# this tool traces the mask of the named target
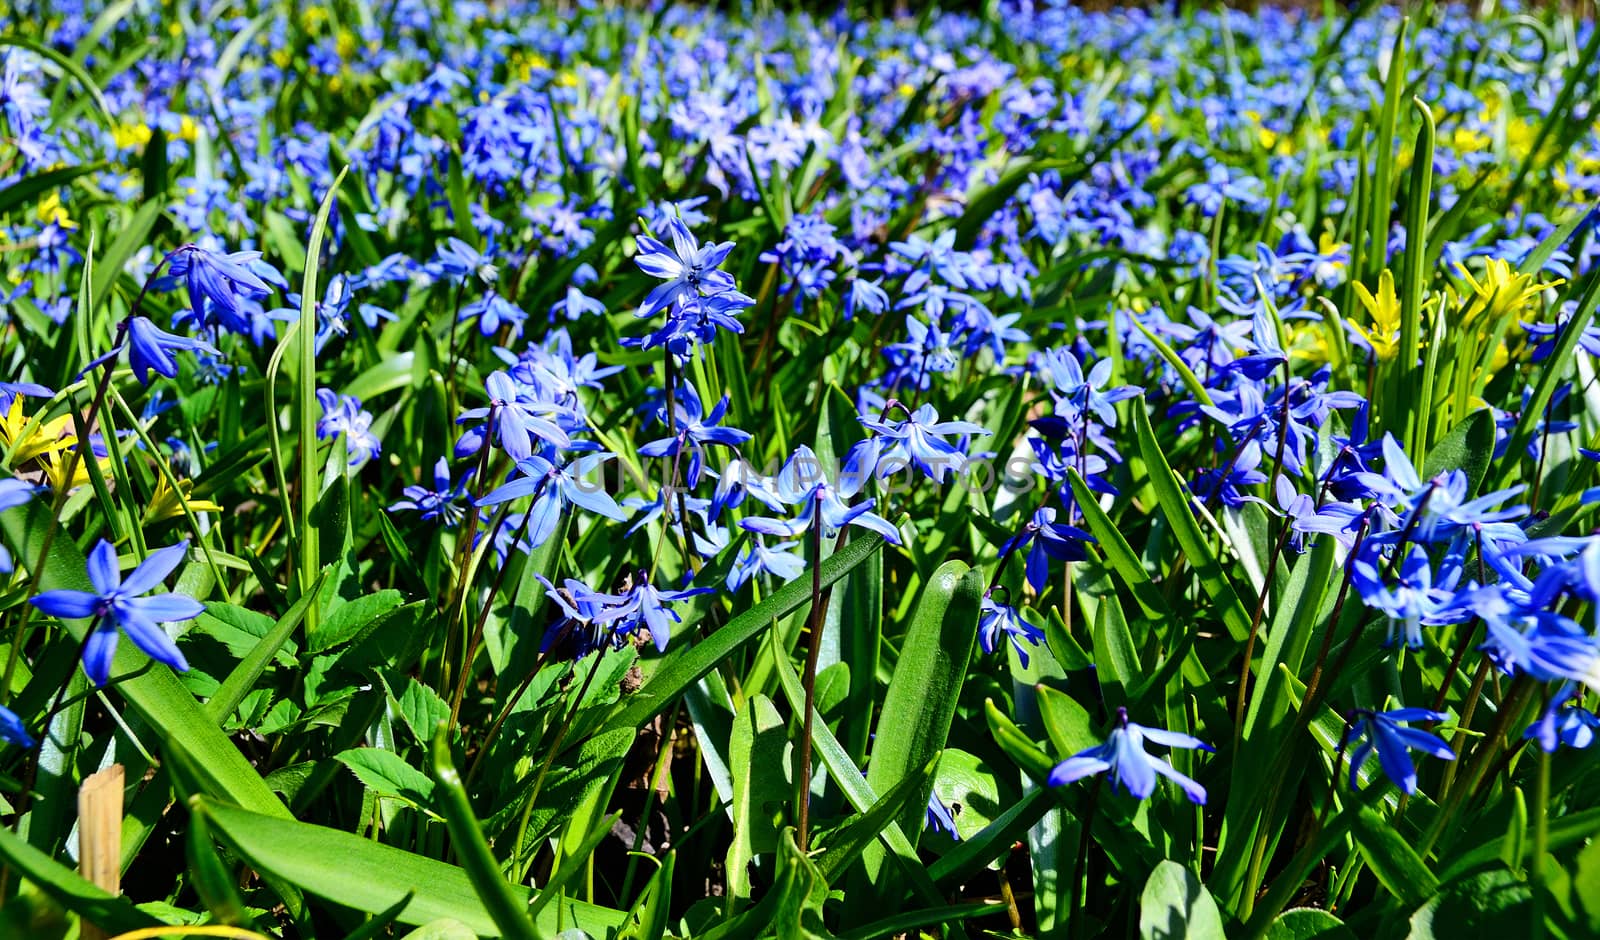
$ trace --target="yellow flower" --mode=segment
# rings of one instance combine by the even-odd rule
[[[1534,281],[1533,275],[1515,272],[1506,260],[1492,258],[1487,260],[1482,282],[1476,280],[1464,266],[1457,265],[1458,273],[1469,283],[1471,290],[1461,314],[1463,324],[1471,324],[1484,320],[1494,324],[1504,317],[1520,315],[1542,291],[1562,284],[1562,280],[1544,283]]]
[[[15,467],[46,455],[61,451],[75,443],[75,436],[71,433],[72,418],[68,416],[42,420],[29,431],[28,425],[31,419],[23,414],[23,396],[13,396],[10,408],[0,420],[0,438],[11,455],[11,464]]]
[[[63,493],[90,482],[88,462],[80,456],[74,460],[71,451],[59,450],[43,456],[40,461],[50,487],[54,492]],[[101,457],[98,462],[103,472],[109,472],[110,461]],[[67,466],[69,462],[74,465],[72,479],[66,480]]]
[[[194,512],[222,512],[222,506],[208,500],[199,500],[189,497],[193,487],[193,480],[179,480],[177,492],[170,487],[166,475],[158,475],[155,491],[141,518],[146,524],[183,515],[183,503],[187,502],[190,510]]]
[[[78,226],[68,215],[66,211],[61,205],[58,193],[52,192],[41,201],[38,210],[38,216],[41,222],[48,224],[54,223],[64,229],[74,229]]]
[[[149,143],[153,132],[147,124],[125,124],[117,124],[112,130],[113,139],[116,146],[120,149],[127,149],[144,146]]]
[[[1400,340],[1401,311],[1392,273],[1386,269],[1380,274],[1378,293],[1374,296],[1359,280],[1353,284],[1358,298],[1367,311],[1373,323],[1370,328],[1351,320],[1351,327],[1367,340],[1378,360],[1386,362],[1395,358]]]
[[[1288,350],[1290,357],[1315,365],[1320,365],[1331,361],[1332,351],[1325,331],[1320,323],[1289,326],[1290,345]]]

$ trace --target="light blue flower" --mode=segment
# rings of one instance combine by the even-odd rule
[[[1050,786],[1060,786],[1100,773],[1110,773],[1113,791],[1121,790],[1142,801],[1154,792],[1158,775],[1164,776],[1178,784],[1193,803],[1204,805],[1207,797],[1205,789],[1195,781],[1180,773],[1166,760],[1152,756],[1144,750],[1146,740],[1169,747],[1198,749],[1214,754],[1214,749],[1190,735],[1142,726],[1129,721],[1126,708],[1117,708],[1116,725],[1104,743],[1080,752],[1057,765],[1048,776]]]

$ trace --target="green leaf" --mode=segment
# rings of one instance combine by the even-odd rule
[[[41,889],[63,907],[113,935],[161,925],[157,920],[141,911],[125,898],[110,894],[29,844],[9,828],[0,827],[0,854],[7,866]]]
[[[45,170],[23,178],[0,190],[0,216],[22,207],[43,195],[86,175],[105,169],[104,164],[95,163]]]
[[[1476,493],[1486,474],[1495,448],[1496,429],[1491,410],[1481,409],[1470,414],[1429,450],[1421,471],[1422,478],[1426,480],[1445,472],[1458,469],[1465,472],[1469,480],[1468,495]]]
[[[946,886],[959,883],[1008,852],[1052,806],[1043,789],[1032,788],[987,826],[970,837],[963,835],[962,841],[948,851],[929,868],[929,873],[936,883]]]
[[[1204,590],[1218,606],[1222,620],[1235,640],[1244,641],[1250,632],[1250,617],[1190,508],[1189,498],[1165,457],[1151,427],[1147,413],[1143,407],[1132,407],[1131,411],[1140,453],[1145,463],[1161,509],[1172,532],[1196,573]]]
[[[719,663],[775,622],[808,602],[811,589],[810,578],[800,578],[789,582],[757,605],[735,617],[704,640],[693,646],[685,644],[667,655],[644,686],[625,699],[605,725],[606,730],[637,729],[666,709],[674,699],[716,667]],[[855,539],[822,563],[820,574],[821,586],[826,589],[880,548],[883,541],[881,536],[875,534]]]
[[[1301,908],[1285,911],[1268,929],[1265,940],[1356,940],[1356,935],[1336,917],[1326,911],[1315,908]]]
[[[733,793],[731,810],[734,833],[726,855],[730,915],[752,895],[748,867],[756,855],[777,851],[779,831],[767,806],[773,803],[784,804],[791,798],[789,747],[785,722],[768,697],[758,694],[751,697],[734,717],[728,754]]]
[[[1107,564],[1130,590],[1147,615],[1154,617],[1170,617],[1169,607],[1144,567],[1137,554],[1102,508],[1079,473],[1069,467],[1067,474],[1077,505]]]
[[[945,747],[977,635],[976,627],[986,583],[982,572],[956,560],[942,566],[929,578],[913,616],[881,710],[886,719],[878,724],[867,776],[870,787],[883,794],[922,767]],[[915,846],[922,827],[929,792],[923,791],[920,805],[911,805],[897,821]],[[882,857],[867,853],[867,870],[875,876]]]
[[[440,722],[448,718],[449,706],[436,692],[413,677],[408,677],[406,689],[395,703],[401,718],[420,744],[426,745]]]
[[[866,812],[879,797],[819,716],[813,723],[812,739],[817,752],[833,781],[845,795],[848,802],[858,812]],[[900,863],[914,893],[928,904],[942,904],[942,897],[923,867],[911,842],[897,822],[892,822],[882,831],[882,839],[891,853]],[[799,710],[804,706],[804,693],[798,676],[786,657],[779,657],[777,663],[780,685],[792,709]]]
[[[370,789],[379,795],[398,797],[416,805],[424,807],[431,805],[435,789],[433,781],[424,773],[410,765],[396,753],[379,748],[358,748],[339,753],[334,759],[345,765]]]
[[[519,898],[519,889],[507,881],[491,851],[476,816],[473,812],[460,778],[451,761],[448,727],[441,722],[431,746],[432,775],[437,786],[441,814],[445,817],[454,849],[479,898],[501,934],[513,940],[537,940],[540,934],[529,915],[525,894]]]
[[[1141,671],[1133,639],[1117,596],[1113,593],[1101,598],[1093,630],[1096,672],[1108,709],[1129,705],[1129,688]]]
[[[865,811],[852,817],[830,836],[826,845],[814,862],[825,879],[834,882],[869,846],[874,845],[889,823],[909,809],[925,814],[929,798],[921,795],[932,785],[937,758],[918,773],[907,775]]]
[[[316,601],[319,587],[330,572],[323,570],[313,584],[311,590],[305,593],[246,656],[239,662],[206,704],[205,711],[218,723],[229,718],[285,644]]]
[[[306,642],[307,653],[320,653],[352,639],[376,622],[384,619],[403,603],[405,597],[397,590],[388,589],[356,598],[338,607],[308,635]]]
[[[164,210],[164,204],[159,201],[149,201],[139,207],[120,229],[105,251],[95,259],[91,294],[92,310],[100,310],[118,280],[124,273],[127,262],[139,248],[148,243],[150,233]]]
[[[1368,807],[1361,810],[1355,830],[1355,839],[1362,856],[1386,889],[1409,906],[1414,906],[1435,893],[1439,883],[1412,845],[1385,819],[1374,809]]]
[[[1145,883],[1140,902],[1140,934],[1143,940],[1165,940],[1182,937],[1186,940],[1225,940],[1222,919],[1215,902],[1196,876],[1188,868],[1169,860],[1164,860],[1156,866]]]
[[[1532,890],[1527,882],[1503,869],[1495,869],[1444,886],[1411,916],[1408,940],[1461,940],[1469,938],[1526,937],[1531,922]]]
[[[479,936],[500,936],[500,931],[473,886],[472,878],[461,868],[370,841],[352,833],[258,814],[209,799],[201,802],[217,835],[255,868],[270,871],[320,897],[349,908],[374,914],[384,911],[411,893],[412,899],[396,917],[399,923],[419,925],[443,918],[457,919]],[[559,906],[568,922],[599,938],[623,921],[621,912],[567,899]],[[539,920],[540,929],[554,933],[557,912],[548,911]],[[529,892],[515,886],[510,890],[525,904]]]
[[[189,879],[207,909],[219,922],[229,925],[248,925],[250,921],[237,887],[236,877],[224,864],[216,849],[203,813],[191,812],[186,838],[186,851]]]

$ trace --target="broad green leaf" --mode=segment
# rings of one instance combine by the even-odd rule
[[[1131,409],[1140,452],[1144,460],[1161,509],[1173,534],[1200,580],[1202,587],[1218,607],[1223,621],[1233,638],[1242,642],[1250,632],[1250,617],[1190,508],[1189,497],[1168,463],[1151,427],[1148,416],[1142,406]]]
[[[358,748],[339,753],[334,759],[345,765],[370,789],[379,795],[399,797],[421,807],[430,806],[434,795],[434,782],[423,772],[413,767],[395,752],[378,748]]]
[[[1424,903],[1410,918],[1410,930],[1406,940],[1459,940],[1467,938],[1527,937],[1532,920],[1533,896],[1528,882],[1503,869],[1494,869],[1446,885]]]
[[[1438,881],[1408,840],[1374,809],[1362,808],[1355,831],[1355,839],[1362,856],[1384,886],[1391,893],[1409,905],[1416,905],[1433,894],[1438,889]]]
[[[826,845],[814,861],[825,880],[834,881],[870,846],[875,843],[889,823],[911,809],[925,814],[928,800],[920,795],[932,784],[935,761],[921,771],[906,776],[867,810],[852,817],[829,837]]]
[[[1286,911],[1271,925],[1266,934],[1266,940],[1356,940],[1356,934],[1336,917],[1326,911],[1316,908],[1300,908]]]
[[[786,723],[766,696],[758,694],[749,699],[734,717],[728,753],[732,778],[733,797],[731,809],[734,833],[727,854],[729,915],[750,898],[752,891],[748,868],[756,855],[777,851],[779,831],[768,803],[786,804],[793,799]]]
[[[867,774],[868,783],[876,792],[886,792],[926,763],[945,746],[976,638],[976,626],[985,584],[983,573],[955,560],[938,569],[924,587],[924,593],[915,611],[884,701]],[[912,806],[897,820],[915,844],[924,812],[924,806]],[[877,870],[869,852],[868,872]],[[925,804],[929,795],[923,792],[921,802]]]
[[[1180,937],[1189,940],[1226,940],[1220,913],[1213,899],[1199,880],[1188,868],[1169,860],[1164,860],[1155,867],[1146,882],[1141,895],[1139,923],[1142,940],[1166,940]]]
[[[1491,410],[1481,409],[1470,414],[1429,450],[1421,471],[1422,478],[1426,480],[1448,471],[1458,469],[1465,472],[1469,482],[1468,495],[1475,493],[1486,475],[1495,447],[1496,428]]]
[[[501,936],[500,930],[481,901],[470,876],[461,868],[374,842],[352,833],[285,819],[268,817],[209,799],[201,803],[219,837],[258,870],[269,871],[304,888],[309,893],[358,911],[379,914],[411,892],[412,899],[396,918],[400,923],[418,925],[444,918],[457,919],[479,936]],[[599,938],[623,921],[621,912],[569,899],[559,905],[568,922]],[[557,912],[545,911],[537,922],[543,931],[554,933]],[[515,886],[511,890],[525,903],[529,891]]]

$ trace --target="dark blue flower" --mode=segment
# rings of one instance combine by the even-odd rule
[[[99,686],[107,681],[121,628],[138,647],[151,657],[180,671],[188,669],[186,659],[159,624],[193,619],[205,610],[201,604],[191,598],[171,593],[141,597],[155,588],[186,558],[188,540],[152,553],[124,580],[120,574],[117,552],[109,542],[102,540],[88,553],[87,573],[94,590],[90,592],[67,589],[49,590],[30,599],[30,603],[45,614],[63,619],[96,618],[83,652],[85,673]]]
[[[35,740],[29,733],[24,722],[14,712],[0,705],[0,739],[24,748],[31,748],[36,744]]]
[[[1350,785],[1353,790],[1360,790],[1359,773],[1367,760],[1376,750],[1382,772],[1408,795],[1416,792],[1417,776],[1409,751],[1415,749],[1445,760],[1454,760],[1456,755],[1441,738],[1431,733],[1402,726],[1401,722],[1444,720],[1447,716],[1442,713],[1420,708],[1400,708],[1382,712],[1359,710],[1351,713],[1353,723],[1346,733],[1348,739],[1360,741],[1351,752]]]
[[[737,448],[752,437],[749,433],[734,428],[718,426],[726,414],[730,399],[725,395],[716,404],[709,414],[705,413],[700,395],[691,383],[684,382],[676,389],[672,419],[675,429],[673,436],[649,442],[638,448],[638,453],[645,457],[660,457],[675,456],[687,449],[689,457],[685,478],[690,488],[698,485],[703,465],[704,445],[715,444]]]

